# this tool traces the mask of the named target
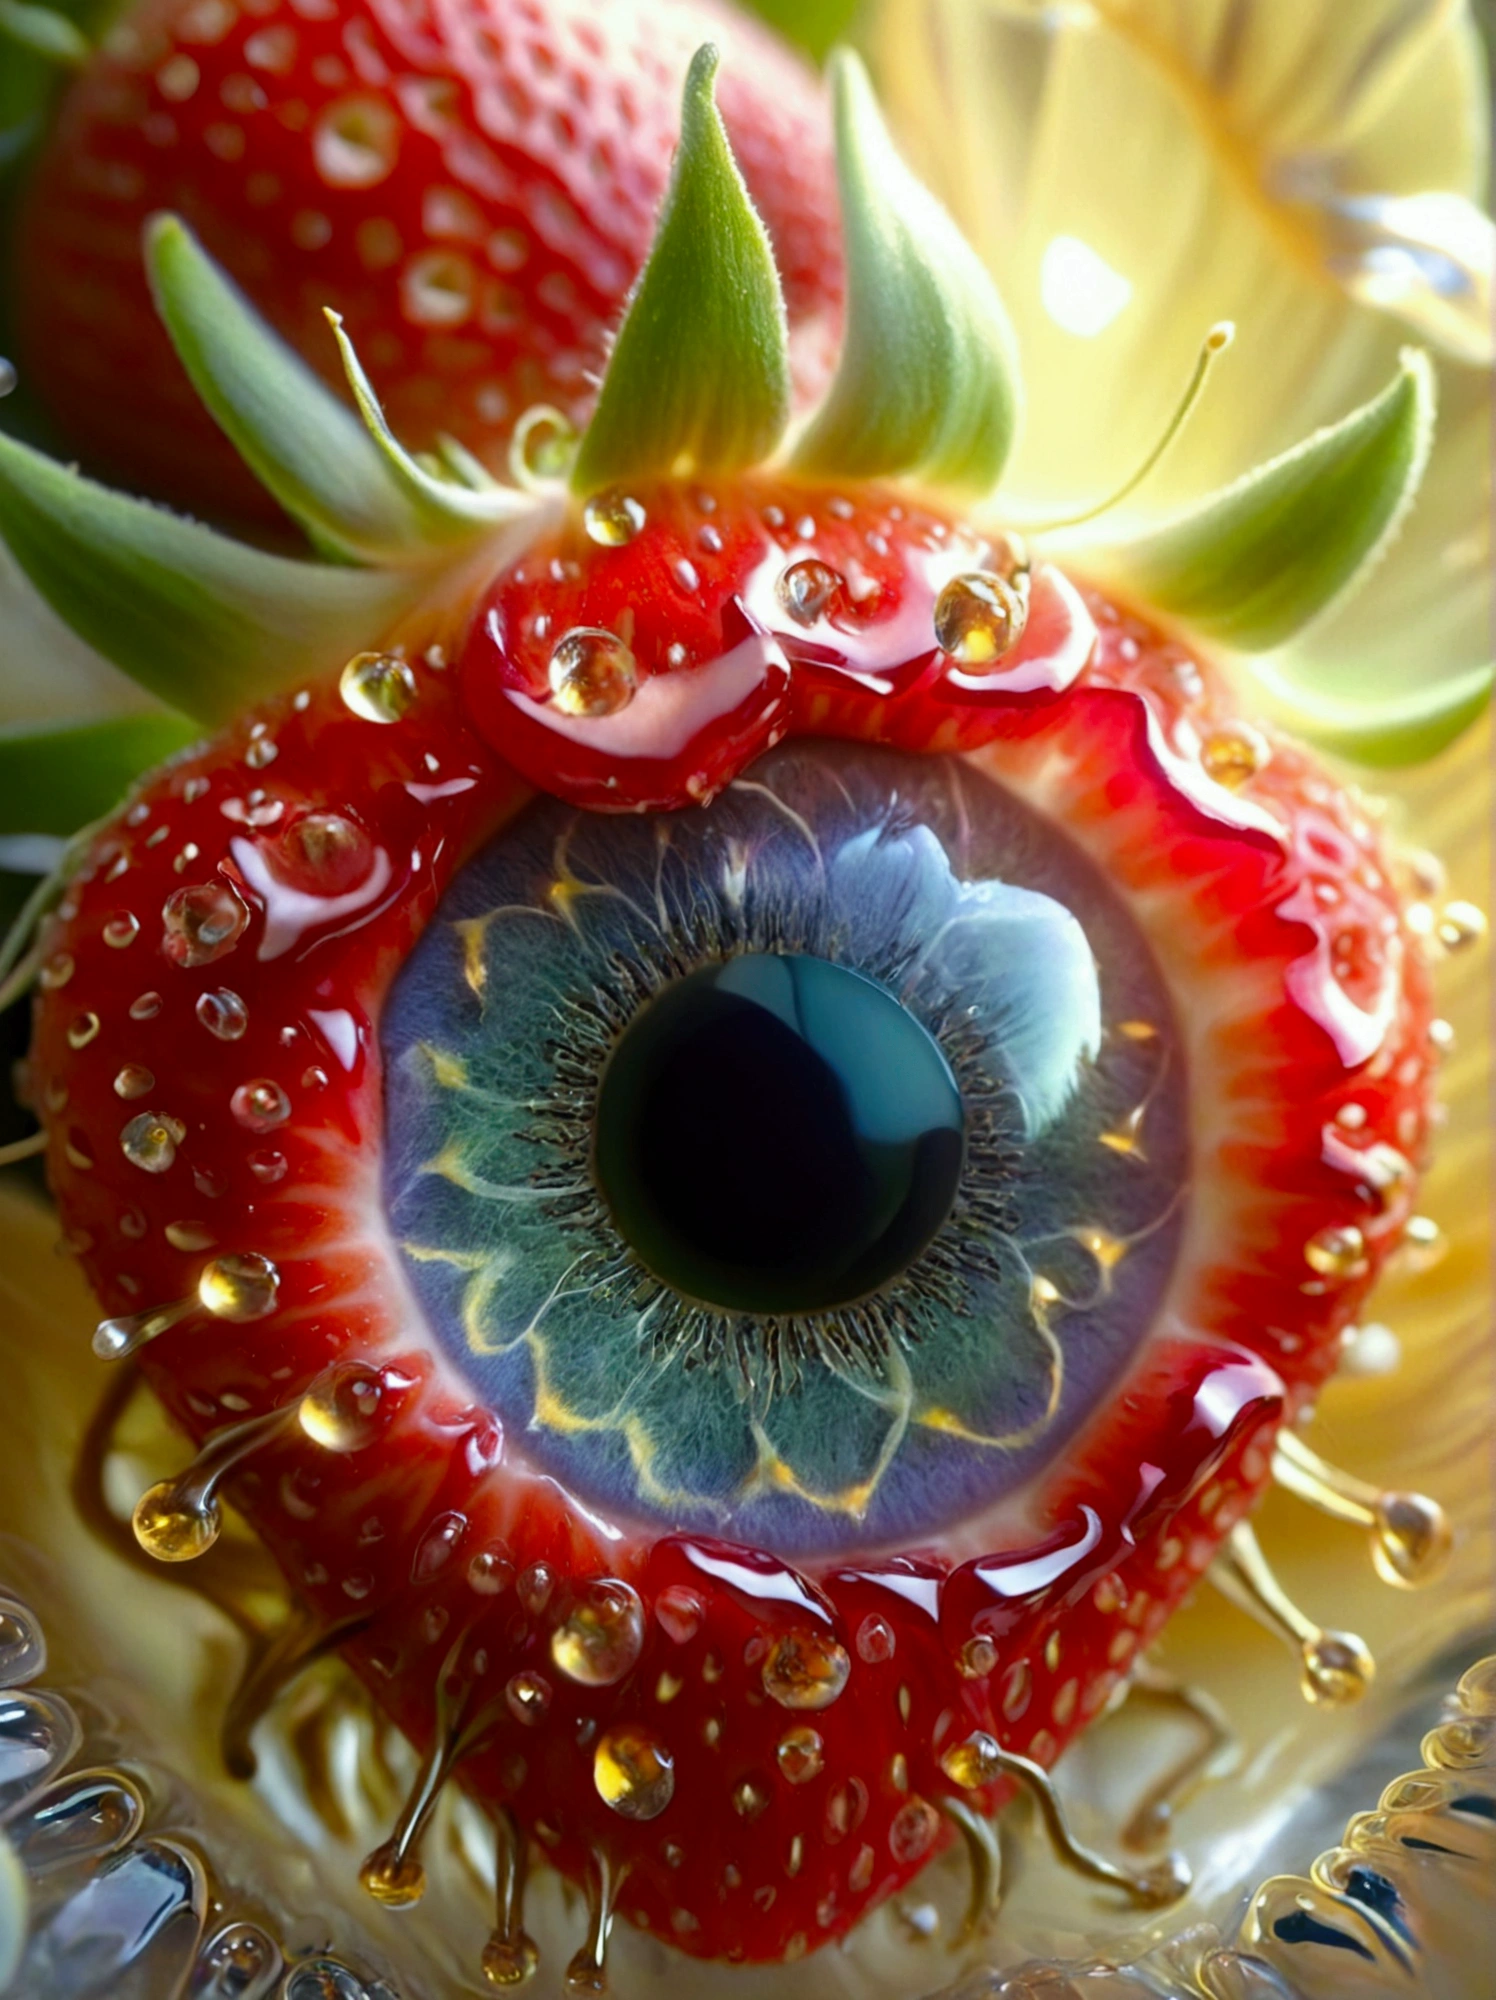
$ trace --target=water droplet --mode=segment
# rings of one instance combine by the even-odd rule
[[[200,1862],[171,1841],[137,1841],[104,1863],[58,1907],[51,1909],[29,1948],[23,1980],[26,1990],[60,2000],[151,2000],[184,1992],[196,1958],[209,1894]]]
[[[987,1732],[976,1731],[962,1742],[946,1751],[941,1758],[941,1767],[954,1783],[966,1789],[978,1789],[995,1783],[1002,1773],[996,1741]]]
[[[781,606],[796,623],[807,627],[815,624],[835,602],[845,588],[845,578],[837,570],[814,558],[803,558],[788,565],[778,576],[775,586],[776,595]]]
[[[426,1870],[417,1856],[400,1852],[397,1842],[390,1841],[373,1851],[360,1866],[359,1883],[372,1898],[386,1908],[397,1909],[412,1907],[423,1898],[426,1887]]]
[[[856,1635],[856,1649],[860,1658],[867,1664],[882,1664],[893,1658],[896,1650],[896,1636],[892,1627],[886,1619],[875,1613],[863,1618]]]
[[[199,1280],[198,1296],[203,1307],[216,1317],[235,1323],[247,1323],[267,1316],[275,1309],[281,1280],[278,1268],[270,1259],[257,1253],[234,1253],[215,1258],[205,1266]]]
[[[156,1079],[152,1071],[139,1064],[127,1064],[120,1069],[113,1080],[113,1089],[116,1095],[127,1101],[135,1100],[148,1094],[155,1088]]]
[[[700,1599],[684,1586],[670,1585],[661,1592],[655,1602],[655,1616],[668,1637],[676,1644],[686,1645],[697,1635],[702,1626],[704,1614]]]
[[[266,1185],[274,1185],[286,1175],[288,1163],[284,1154],[274,1149],[262,1149],[251,1153],[248,1157],[248,1164],[251,1172],[257,1180]]]
[[[341,894],[356,887],[366,879],[373,864],[373,849],[368,835],[360,825],[338,812],[321,811],[302,814],[287,830],[280,845],[291,874],[308,887],[327,894]]]
[[[248,1027],[248,1009],[242,998],[230,989],[218,989],[205,992],[199,996],[195,1006],[196,1017],[200,1024],[220,1040],[233,1041],[242,1038]]]
[[[28,1691],[12,1691],[0,1699],[0,1811],[9,1812],[47,1783],[75,1752],[81,1739],[80,1727],[69,1705],[56,1694]]]
[[[145,1172],[158,1175],[167,1172],[175,1162],[178,1147],[185,1136],[185,1127],[177,1120],[148,1110],[126,1122],[120,1133],[121,1150],[128,1161]]]
[[[326,1371],[305,1393],[298,1408],[298,1420],[304,1433],[316,1443],[333,1452],[347,1453],[363,1449],[377,1437],[385,1388],[378,1371],[361,1363],[342,1363]]]
[[[489,1938],[482,1955],[481,1968],[486,1982],[495,1987],[521,1986],[531,1978],[538,1963],[538,1948],[527,1935],[512,1939],[494,1935]]]
[[[625,1819],[645,1821],[659,1817],[673,1798],[675,1780],[672,1754],[651,1733],[636,1725],[624,1725],[606,1731],[595,1748],[593,1769],[594,1785],[603,1802]]]
[[[466,1515],[452,1510],[437,1517],[423,1534],[412,1559],[411,1572],[412,1582],[418,1585],[430,1582],[447,1567],[465,1535],[468,1524]]]
[[[1362,1698],[1370,1687],[1375,1675],[1375,1663],[1367,1647],[1357,1635],[1350,1633],[1322,1631],[1303,1641],[1301,1685],[1306,1696],[1313,1703],[1328,1706],[1345,1706]]]
[[[1376,1524],[1372,1547],[1374,1565],[1385,1582],[1405,1588],[1429,1583],[1444,1567],[1452,1550],[1452,1533],[1448,1517],[1438,1503],[1421,1494],[1388,1492],[1380,1496],[1376,1506]]]
[[[494,1545],[475,1554],[469,1561],[466,1574],[469,1587],[479,1595],[496,1596],[508,1589],[514,1578],[514,1569],[507,1550],[503,1545]]]
[[[366,1985],[346,1965],[330,1957],[321,1955],[303,1961],[288,1975],[277,2000],[375,2000]]]
[[[571,1680],[583,1686],[610,1686],[623,1678],[638,1661],[644,1641],[644,1611],[637,1593],[625,1582],[605,1578],[583,1586],[566,1616],[551,1635],[551,1655],[556,1666]]]
[[[568,715],[595,718],[610,715],[623,709],[633,697],[637,684],[636,662],[630,649],[616,635],[599,628],[574,628],[563,637],[553,651],[549,665],[549,683],[556,706]]]
[[[583,511],[584,526],[590,539],[601,546],[614,547],[627,545],[642,529],[647,521],[646,510],[638,500],[617,491],[609,491],[588,500]]]
[[[541,1561],[528,1566],[519,1577],[517,1588],[519,1597],[526,1610],[534,1617],[544,1611],[549,1602],[555,1581],[554,1574],[548,1565]]]
[[[278,747],[268,735],[258,735],[252,740],[246,750],[244,761],[246,765],[255,770],[264,769],[278,757]]]
[[[1353,1226],[1328,1226],[1315,1233],[1304,1246],[1304,1257],[1310,1267],[1323,1276],[1346,1279],[1359,1275],[1365,1267],[1366,1245],[1361,1229]]]
[[[75,970],[75,962],[71,955],[65,952],[57,952],[43,964],[37,980],[44,991],[58,990],[65,986],[72,977]]]
[[[940,1816],[934,1807],[917,1795],[908,1799],[891,1821],[888,1837],[889,1850],[896,1862],[906,1866],[923,1858],[930,1850],[940,1830]]]
[[[505,1702],[515,1719],[525,1725],[534,1725],[543,1720],[551,1704],[552,1690],[543,1676],[532,1671],[523,1671],[511,1677],[505,1688]]]
[[[354,656],[343,668],[339,684],[342,701],[353,713],[368,721],[381,724],[398,723],[416,699],[417,688],[412,670],[404,660],[392,654],[365,652]]]
[[[137,1543],[148,1554],[158,1561],[175,1563],[198,1559],[216,1542],[221,1528],[221,1510],[215,1497],[196,1504],[183,1496],[175,1482],[167,1480],[151,1486],[136,1503],[132,1524]]]
[[[141,926],[138,918],[131,912],[119,912],[107,920],[103,928],[103,937],[107,946],[114,949],[124,949],[133,943],[139,934]]]
[[[46,1644],[40,1625],[27,1607],[12,1597],[0,1595],[0,1687],[9,1688],[21,1685],[39,1676],[45,1669],[47,1657]]]
[[[156,1018],[161,1011],[163,1003],[161,996],[153,990],[142,994],[132,1003],[128,1011],[131,1019],[138,1021]]]
[[[796,1785],[805,1783],[818,1776],[824,1767],[824,1742],[818,1731],[808,1726],[798,1726],[789,1730],[778,1742],[776,1753],[779,1768],[789,1783]]]
[[[102,1320],[96,1327],[91,1340],[92,1351],[99,1360],[108,1362],[126,1358],[180,1322],[192,1309],[194,1301],[185,1299],[132,1315]]]
[[[204,1948],[189,1991],[190,2000],[268,2000],[271,1990],[284,1968],[281,1951],[272,1938],[256,1924],[240,1921],[225,1926]]]
[[[261,1078],[252,1080],[238,1087],[231,1097],[231,1111],[237,1122],[249,1131],[259,1134],[267,1133],[285,1122],[291,1111],[291,1102],[282,1087],[271,1079]]]
[[[233,950],[248,924],[250,911],[230,883],[220,879],[206,883],[186,886],[172,893],[163,906],[163,953],[172,964],[185,969],[212,963]]]
[[[1021,636],[1028,618],[1028,596],[1019,584],[991,571],[966,572],[951,579],[938,594],[933,612],[935,641],[943,653],[964,665],[990,665],[1012,648]]]
[[[101,1027],[100,1017],[90,1010],[74,1017],[65,1033],[70,1048],[76,1051],[88,1046],[97,1036]]]
[[[1268,764],[1271,754],[1270,746],[1260,731],[1242,721],[1212,731],[1204,740],[1201,750],[1201,763],[1207,775],[1216,783],[1234,791],[1244,785]]]
[[[803,1629],[786,1632],[775,1640],[761,1670],[765,1692],[783,1707],[800,1710],[820,1710],[832,1704],[842,1693],[850,1672],[850,1660],[846,1650],[826,1633]]]

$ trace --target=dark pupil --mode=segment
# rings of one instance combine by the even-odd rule
[[[909,1265],[950,1214],[962,1169],[964,1120],[959,1092],[942,1052],[924,1026],[879,985],[840,965],[809,956],[749,954],[689,975],[652,1000],[627,1027],[611,1056],[600,1089],[594,1139],[596,1176],[620,1230],[656,1277],[717,1308],[768,1314],[804,1313],[840,1306],[868,1294]]]

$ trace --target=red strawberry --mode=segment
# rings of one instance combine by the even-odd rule
[[[77,451],[130,484],[215,516],[265,512],[266,503],[193,397],[152,309],[140,262],[140,228],[154,210],[177,209],[310,365],[337,376],[322,309],[340,310],[406,443],[422,450],[448,432],[501,471],[512,425],[529,404],[551,403],[579,422],[603,360],[605,336],[644,257],[677,133],[681,75],[705,28],[739,56],[723,86],[723,110],[746,176],[775,240],[792,319],[805,330],[805,384],[819,382],[839,292],[839,254],[822,96],[809,72],[765,31],[725,6],[668,0],[451,0],[344,0],[235,9],[216,0],[146,0],[128,11],[69,94],[27,197],[16,266],[22,364]]]

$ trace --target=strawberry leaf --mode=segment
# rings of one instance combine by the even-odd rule
[[[167,703],[204,722],[224,721],[244,704],[377,640],[389,620],[413,595],[409,579],[289,560],[245,547],[149,504],[112,493],[10,438],[0,436],[0,533],[40,593],[86,642]]]
[[[1425,762],[1450,744],[1478,719],[1492,697],[1493,673],[1491,666],[1479,666],[1440,681],[1430,688],[1400,694],[1371,692],[1361,699],[1324,697],[1301,685],[1272,660],[1253,661],[1252,675],[1287,727],[1324,749],[1372,767],[1397,768]]]
[[[796,470],[820,478],[914,475],[955,495],[980,496],[994,487],[1012,450],[1021,413],[1021,386],[1013,331],[991,279],[946,212],[904,164],[894,148],[864,69],[857,58],[843,49],[833,59],[838,172],[847,260],[847,309],[841,356],[831,390],[792,453]]]
[[[59,728],[44,725],[0,730],[0,835],[31,834],[67,836],[111,809],[135,779],[189,744],[200,732],[180,714],[146,713]]]
[[[43,5],[27,4],[27,0],[0,0],[0,42],[8,41],[49,61],[72,67],[81,66],[91,53],[90,43],[80,29],[62,13]]]
[[[1161,528],[1103,555],[1103,565],[1152,604],[1181,618],[1197,631],[1244,652],[1267,651],[1285,643],[1360,582],[1392,540],[1419,487],[1432,439],[1435,397],[1433,374],[1425,353],[1404,349],[1398,374],[1380,396]]]
[[[785,309],[770,245],[735,162],[712,95],[719,53],[708,44],[692,60],[684,91],[681,139],[649,258],[634,290],[603,380],[595,413],[580,445],[571,483],[577,494],[589,494],[615,482],[689,468],[723,471],[759,463],[774,449],[788,418],[789,380]]]

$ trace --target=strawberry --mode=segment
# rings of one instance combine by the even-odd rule
[[[249,438],[273,488],[368,565],[321,570],[239,550],[82,485],[15,444],[0,448],[0,525],[53,599],[160,685],[178,658],[248,672],[227,603],[288,669],[280,606],[293,588],[309,622],[293,686],[252,700],[88,836],[41,936],[29,1083],[66,1232],[105,1308],[95,1351],[138,1362],[200,1454],[138,1503],[137,1538],[170,1562],[211,1547],[225,1490],[276,1555],[296,1598],[424,1754],[423,1783],[363,1880],[390,1907],[420,1896],[422,1816],[453,1775],[492,1811],[515,1870],[531,1845],[592,1894],[594,1929],[570,1979],[596,1988],[613,1911],[692,1956],[783,1963],[840,1936],[1085,1729],[1266,1487],[1280,1427],[1303,1418],[1408,1215],[1430,1118],[1431,1005],[1423,951],[1372,814],[1292,742],[1247,720],[1232,685],[1166,607],[1263,643],[1341,588],[1415,484],[1425,375],[1410,359],[1386,396],[1140,548],[1152,602],[1029,553],[990,511],[938,497],[989,480],[1015,405],[996,301],[932,260],[913,300],[876,258],[923,203],[906,196],[854,64],[839,68],[841,183],[851,245],[848,333],[837,380],[787,461],[769,462],[788,397],[773,267],[711,108],[712,53],[692,64],[680,163],[568,490],[517,506],[473,476],[445,484],[401,454],[350,357],[387,486],[353,514],[296,453],[320,401]],[[927,412],[872,410],[846,373],[937,293],[948,350]],[[176,325],[213,326],[225,295],[169,226],[152,243]],[[1369,1670],[1350,1641],[1322,1634],[1305,1657],[1318,1696],[1355,1694]],[[517,1901],[506,1895],[484,1969],[509,1984],[534,1964]],[[846,1210],[859,1173],[897,1189],[907,1126],[919,1139],[902,1206]],[[1367,494],[1359,509],[1321,504],[1351,439]],[[699,206],[709,195],[732,256],[703,277]],[[815,1161],[849,1102],[858,1143],[817,1183]],[[237,425],[248,405],[226,360],[201,371]],[[1131,1879],[1135,1900],[1163,1902],[1184,1878],[1168,1863]],[[239,321],[222,352],[247,368],[263,335]],[[359,616],[372,625],[362,651],[316,651]]]
[[[792,317],[806,332],[802,367],[812,387],[837,299],[839,262],[824,114],[815,81],[779,42],[728,7],[641,0],[599,8],[580,0],[490,0],[432,8],[381,0],[234,9],[213,0],[144,0],[126,13],[68,94],[28,194],[18,245],[18,329],[25,370],[78,452],[127,482],[215,516],[264,513],[265,501],[193,398],[153,312],[140,261],[140,228],[154,210],[179,209],[279,331],[318,369],[334,368],[321,310],[337,307],[370,365],[401,435],[423,450],[448,432],[499,470],[516,417],[530,404],[548,403],[580,422],[604,357],[604,338],[644,257],[677,132],[680,80],[704,22],[741,56],[724,84],[723,111],[754,195],[774,236]]]

